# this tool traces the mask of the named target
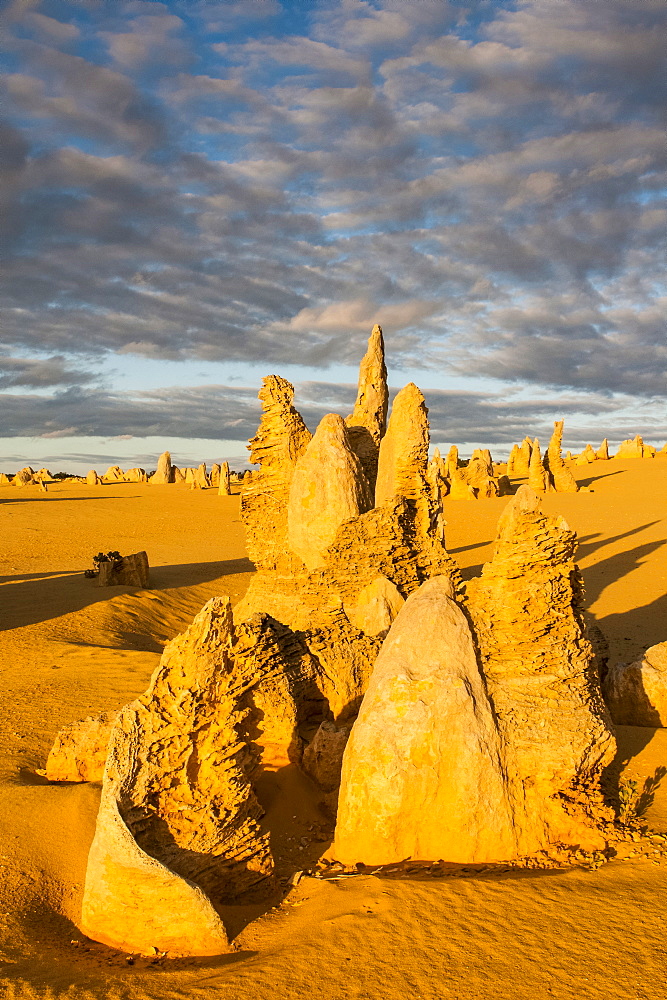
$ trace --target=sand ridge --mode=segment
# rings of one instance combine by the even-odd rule
[[[95,487],[62,484],[41,495],[34,487],[0,489],[5,528],[0,577],[0,647],[4,693],[0,714],[0,977],[7,997],[166,997],[291,998],[323,993],[332,997],[596,997],[663,997],[667,966],[662,934],[667,868],[658,847],[621,845],[618,853],[632,855],[594,870],[462,872],[450,877],[422,878],[408,872],[384,877],[364,875],[333,882],[304,878],[279,907],[250,923],[254,913],[238,914],[237,952],[219,959],[150,964],[88,944],[66,916],[76,914],[100,789],[91,785],[48,786],[38,776],[57,728],[84,715],[118,707],[143,691],[165,642],[182,630],[209,597],[227,593],[236,604],[252,576],[238,513],[238,497],[168,486],[123,484]],[[628,660],[667,637],[667,564],[664,557],[667,460],[605,461],[574,469],[579,482],[595,492],[545,496],[544,510],[562,513],[581,539],[578,559],[584,574],[590,608],[610,641],[611,658]],[[497,519],[507,500],[445,501],[447,545],[468,577],[490,556]],[[276,819],[273,833],[292,869],[312,863],[327,844],[314,838],[319,815],[310,802],[307,779],[285,767],[266,790],[266,805],[281,799],[285,810],[303,810],[303,827],[296,836]],[[149,552],[153,587],[150,591],[102,590],[81,575],[95,552],[108,549]],[[667,763],[667,732],[631,729],[620,733],[626,772],[643,780]],[[667,830],[667,794],[659,785],[647,816],[654,830]]]

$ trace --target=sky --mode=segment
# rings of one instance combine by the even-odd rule
[[[553,420],[565,418],[565,448],[641,435],[659,447],[667,438],[665,293],[667,6],[660,0],[0,0],[0,470],[13,471],[25,463],[80,472],[113,464],[151,468],[165,448],[182,466],[226,459],[240,469],[259,417],[260,378],[275,372],[295,383],[297,405],[312,430],[325,412],[348,413],[354,401],[358,365],[374,322],[383,325],[392,389],[414,380],[426,395],[435,445],[488,446],[500,457],[527,434],[548,438]]]

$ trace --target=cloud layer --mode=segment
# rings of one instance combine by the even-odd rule
[[[390,362],[532,388],[534,393],[553,388],[600,407],[616,393],[664,399],[667,352],[664,268],[666,147],[661,113],[667,90],[665,0],[516,0],[512,3],[381,0],[328,0],[302,5],[264,1],[14,0],[6,6],[1,29],[7,56],[2,88],[5,113],[0,135],[0,245],[3,277],[0,388],[11,389],[0,434],[156,434],[207,437],[215,424],[237,439],[253,431],[244,400],[229,388],[215,398],[217,414],[175,398],[172,391],[120,399],[113,386],[95,387],[95,373],[116,358],[251,362],[303,365],[311,378],[333,363],[357,363],[373,321],[387,328]],[[494,394],[468,399],[480,419],[499,415]],[[458,427],[477,441],[492,431],[507,440],[497,421],[474,432],[467,418]],[[239,417],[226,427],[230,407]]]

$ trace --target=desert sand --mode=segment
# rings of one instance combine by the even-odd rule
[[[328,846],[332,826],[319,810],[313,785],[291,765],[266,779],[262,797],[282,885],[275,907],[236,907],[225,917],[234,934],[235,952],[215,959],[138,959],[87,941],[73,923],[80,911],[84,875],[99,799],[99,784],[50,784],[39,775],[58,729],[71,721],[118,708],[144,691],[165,643],[183,630],[210,597],[228,595],[234,605],[244,596],[254,569],[247,558],[238,495],[140,483],[112,483],[102,486],[54,484],[45,495],[35,486],[0,489],[3,529],[0,574],[0,660],[4,693],[0,709],[0,994],[12,998],[127,998],[218,997],[239,1000],[325,996],[333,998],[589,998],[663,998],[667,987],[667,953],[663,930],[667,909],[667,841],[649,837],[617,845],[618,856],[597,868],[585,860],[569,869],[524,870],[501,866],[399,866],[393,871],[327,880],[305,877],[290,889],[292,874],[311,867]],[[578,560],[584,575],[589,608],[610,643],[610,662],[638,659],[646,648],[667,639],[667,563],[664,556],[667,458],[610,460],[571,468],[584,492],[544,495],[543,510],[562,514],[579,536]],[[503,497],[476,501],[445,500],[446,544],[468,580],[490,556],[498,518],[508,499]],[[650,784],[667,764],[667,731],[620,726],[618,764],[625,776],[649,782],[651,801],[643,817],[652,832],[667,834],[667,783]],[[96,552],[112,549],[126,553],[147,550],[151,567],[151,589],[99,588],[82,574]]]

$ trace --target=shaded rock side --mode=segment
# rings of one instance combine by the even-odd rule
[[[360,461],[371,489],[375,488],[380,441],[385,433],[388,405],[387,371],[385,363],[384,344],[381,326],[375,325],[368,342],[368,347],[360,365],[357,397],[353,412],[344,420],[348,428],[350,445]]]
[[[417,514],[421,530],[428,532],[432,515],[430,490],[427,475],[429,443],[429,431],[428,414],[423,395],[414,383],[409,383],[395,396],[387,429],[380,446],[375,494],[375,507],[379,506],[398,497],[404,497],[411,503]]]
[[[153,484],[169,484],[175,482],[174,471],[171,461],[171,456],[169,451],[165,451],[159,457],[156,471],[149,481]]]
[[[355,518],[372,506],[371,492],[360,461],[351,449],[345,424],[338,414],[327,414],[321,421],[314,436],[295,464],[290,490],[287,512],[287,542],[290,549],[296,553],[310,571],[325,564],[325,553],[343,522]]]
[[[48,756],[44,774],[49,781],[81,782],[102,781],[111,733],[119,714],[114,712],[86,718],[63,727],[58,733]]]
[[[140,467],[136,467],[128,470],[124,475],[124,481],[130,483],[144,483],[148,481],[146,471]]]
[[[210,481],[208,476],[206,463],[201,463],[195,471],[194,474],[193,481],[195,486],[200,489],[207,489],[210,485]]]
[[[641,660],[630,663],[616,663],[609,670],[603,682],[603,694],[614,722],[619,725],[659,728],[667,727],[667,641],[648,648]]]
[[[507,770],[521,854],[528,854],[554,842],[600,844],[596,826],[607,817],[600,790],[601,770],[614,759],[615,741],[601,693],[592,647],[586,636],[582,614],[583,586],[574,558],[576,536],[562,518],[543,515],[536,494],[526,486],[520,488],[501,516],[493,559],[485,565],[481,577],[469,582],[467,608],[474,626],[482,667],[505,746]]]
[[[396,619],[382,647],[344,755],[333,856],[343,863],[386,864],[411,858],[465,862],[506,859],[516,854],[517,843],[504,779],[501,741],[476,659],[472,637],[466,616],[453,599],[454,587],[446,576],[432,578],[410,597]]]
[[[554,421],[554,431],[549,444],[544,464],[549,473],[555,492],[572,493],[579,491],[579,487],[570,469],[566,466],[562,456],[562,442],[564,421]]]
[[[35,483],[34,472],[30,467],[24,467],[15,474],[12,480],[12,485],[20,488]]]
[[[115,466],[110,466],[103,475],[103,480],[109,482],[124,482],[124,471],[117,465]]]
[[[246,545],[249,557],[257,567],[273,568],[286,547],[287,525],[287,507],[291,482],[296,462],[311,440],[311,435],[298,412],[292,405],[294,390],[291,384],[277,375],[265,377],[259,397],[264,408],[257,434],[249,443],[250,461],[260,465],[260,470],[252,476],[250,484],[243,494],[241,502],[241,513],[246,531]]]
[[[319,727],[314,737],[304,750],[302,761],[302,770],[310,777],[322,794],[323,805],[332,816],[336,817],[343,757],[351,729],[351,724],[339,726],[326,719]]]
[[[122,927],[126,918],[141,930],[141,923],[134,913],[128,914],[127,884],[112,873],[122,871],[125,860],[114,853],[119,844],[136,860],[136,856],[115,819],[114,808],[137,847],[175,877],[194,883],[217,902],[234,902],[270,887],[273,865],[267,838],[257,823],[262,811],[246,775],[256,764],[256,751],[238,735],[245,712],[237,708],[240,697],[256,679],[243,670],[251,665],[245,660],[235,663],[230,654],[234,631],[228,598],[210,600],[184,633],[167,645],[146,693],[122,709],[112,732],[103,782],[103,800],[90,857],[83,902],[82,929],[96,940],[109,941],[110,929]],[[193,936],[205,930],[207,926],[191,928]],[[150,943],[165,951],[158,939]],[[160,878],[155,891],[163,891]],[[162,870],[150,869],[161,877]]]
[[[254,742],[261,755],[260,766],[274,770],[290,763],[300,763],[306,734],[326,719],[341,725],[357,711],[368,682],[381,642],[352,628],[343,614],[332,618],[326,627],[301,631],[291,630],[266,614],[258,614],[237,627],[233,658],[254,678],[239,703],[246,713],[242,729],[245,738]]]
[[[97,579],[97,585],[101,587],[112,586],[126,586],[144,588],[149,587],[149,565],[146,551],[124,556],[120,562],[103,562],[99,564],[99,573]]]
[[[457,469],[452,472],[450,483],[450,488],[446,498],[449,500],[471,500],[478,499],[474,487],[469,484],[466,473],[467,469]]]

